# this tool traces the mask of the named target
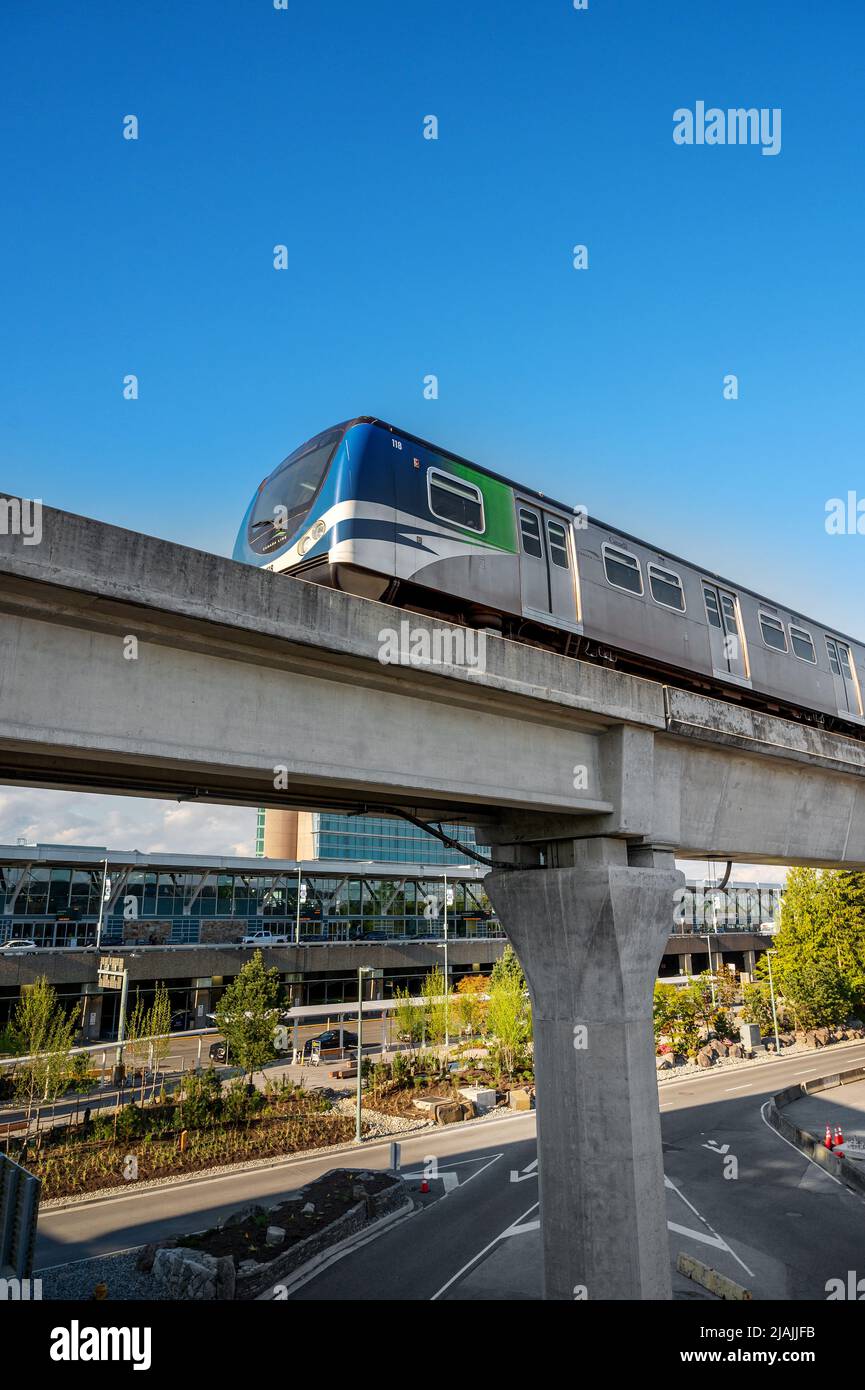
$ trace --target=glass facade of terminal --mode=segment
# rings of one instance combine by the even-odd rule
[[[225,922],[247,931],[266,930],[306,941],[399,940],[440,939],[444,932],[445,885],[443,877],[380,879],[359,873],[343,876],[302,873],[299,886],[297,873],[170,871],[112,868],[109,875],[107,906],[103,924],[103,940],[108,943],[135,935],[133,925],[139,923],[141,944],[148,944],[148,926],[168,922],[170,943],[199,942],[202,922],[208,923],[207,939],[215,942],[214,928]],[[102,865],[80,868],[41,864],[0,864],[0,940],[10,936],[33,938],[37,945],[60,945],[75,939],[80,945],[94,938],[103,878]],[[448,934],[458,938],[502,935],[479,880],[448,879]],[[298,885],[301,891],[298,934]]]
[[[313,857],[319,860],[357,860],[384,863],[407,863],[447,866],[471,862],[470,855],[449,847],[434,836],[407,821],[391,817],[370,815],[354,816],[336,813],[315,813],[312,817]],[[470,849],[489,856],[489,850],[477,845],[472,827],[464,825],[442,824],[442,831]]]

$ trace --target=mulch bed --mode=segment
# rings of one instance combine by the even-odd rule
[[[268,1208],[256,1207],[243,1214],[243,1219],[195,1236],[183,1237],[183,1245],[206,1252],[216,1257],[232,1255],[237,1266],[245,1259],[269,1260],[338,1219],[359,1200],[359,1188],[371,1195],[391,1186],[394,1180],[391,1174],[341,1169],[329,1172],[305,1188],[302,1196]],[[267,1245],[265,1239],[268,1225],[285,1229],[285,1238],[278,1245]],[[314,1206],[313,1212],[303,1212],[309,1202]]]

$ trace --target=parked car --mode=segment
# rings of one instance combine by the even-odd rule
[[[247,946],[270,946],[284,944],[288,944],[288,937],[283,934],[278,934],[263,930],[259,930],[245,935],[242,939],[242,945]]]
[[[213,1061],[224,1063],[227,1057],[227,1043],[223,1038],[211,1044],[209,1051],[209,1058]]]
[[[176,1032],[187,1031],[195,1026],[195,1022],[193,1014],[187,1010],[180,1010],[172,1013],[170,1023],[170,1032]]]
[[[303,1056],[309,1056],[314,1044],[318,1044],[321,1052],[334,1049],[346,1049],[357,1046],[358,1040],[357,1034],[344,1029],[328,1029],[316,1036],[306,1040],[303,1045]]]
[[[35,942],[30,939],[10,939],[0,945],[0,950],[9,953],[30,953],[35,952],[38,948]]]

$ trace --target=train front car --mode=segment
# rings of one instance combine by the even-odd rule
[[[235,560],[347,590],[368,598],[382,598],[391,583],[393,544],[393,468],[379,470],[365,457],[369,426],[364,422],[351,422],[332,427],[299,446],[261,483],[241,523],[233,554]],[[370,543],[364,548],[383,564],[383,574],[359,570],[349,561],[359,527]]]

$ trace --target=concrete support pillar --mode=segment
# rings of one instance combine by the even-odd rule
[[[484,884],[525,971],[533,1003],[541,1215],[546,1299],[670,1299],[671,1283],[651,1009],[657,968],[672,927],[675,890],[685,882],[670,854],[639,848],[629,855],[623,841],[578,842],[555,858],[566,867],[493,870]]]
[[[743,960],[743,970],[753,975],[756,967],[756,952],[752,949],[743,951],[744,962]]]
[[[692,954],[688,953],[680,956],[681,974],[691,975],[694,973],[693,964],[693,959]]]

